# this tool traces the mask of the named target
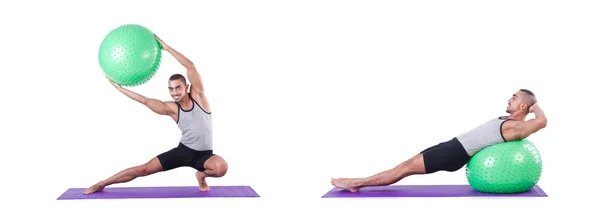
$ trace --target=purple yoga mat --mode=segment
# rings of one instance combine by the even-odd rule
[[[199,191],[198,186],[173,186],[169,187],[163,186],[165,187],[107,187],[102,191],[86,195],[83,194],[84,188],[70,188],[59,197],[58,200],[89,199],[124,199],[147,198],[204,198],[227,197],[260,197],[250,186],[211,186],[211,191]]]
[[[359,198],[382,197],[547,197],[547,195],[537,184],[534,188],[527,192],[515,194],[493,194],[478,192],[474,190],[468,185],[392,185],[388,186],[366,187],[361,189],[357,192],[353,193],[346,190],[342,190],[338,188],[334,188],[321,197],[324,198]]]

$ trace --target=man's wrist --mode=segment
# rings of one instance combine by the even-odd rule
[[[170,46],[169,46],[166,44],[162,45],[161,44],[161,48],[164,50],[168,50],[167,51],[171,49]]]

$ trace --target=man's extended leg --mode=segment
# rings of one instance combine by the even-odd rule
[[[195,174],[199,184],[199,189],[202,191],[210,191],[210,187],[207,185],[205,177],[220,177],[224,176],[227,172],[228,168],[228,165],[226,161],[221,157],[217,155],[213,155],[204,163],[203,167],[206,169],[203,171],[197,171],[196,174]]]
[[[84,190],[84,194],[90,194],[94,193],[98,191],[102,191],[105,187],[113,184],[120,183],[128,182],[138,177],[146,176],[163,170],[162,166],[160,162],[156,156],[148,162],[144,164],[126,169],[114,175],[109,178],[94,185]]]
[[[425,174],[426,172],[422,153],[415,156],[391,169],[384,171],[372,176],[365,178],[335,178],[331,180],[331,184],[337,187],[348,190],[352,192],[357,192],[360,188],[364,187],[373,186],[381,186],[393,184],[409,176],[419,174]]]

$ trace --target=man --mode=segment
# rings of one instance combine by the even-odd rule
[[[546,116],[538,104],[536,97],[532,92],[526,89],[519,89],[508,101],[508,106],[506,111],[510,115],[501,117],[495,118],[473,129],[450,140],[431,147],[414,156],[391,169],[379,173],[366,178],[331,178],[331,184],[339,188],[347,190],[351,192],[358,192],[362,187],[391,185],[409,176],[413,175],[428,174],[440,171],[446,171],[451,172],[456,171],[463,167],[475,153],[484,148],[499,143],[524,139],[530,135],[546,127],[547,121]],[[524,121],[528,113],[535,113],[535,118],[530,120]]]
[[[146,106],[155,113],[171,117],[183,132],[178,146],[153,158],[147,163],[126,169],[105,180],[101,181],[94,185],[84,190],[83,194],[91,194],[101,190],[105,187],[112,184],[128,182],[136,178],[181,167],[191,167],[197,170],[195,174],[199,184],[199,191],[209,191],[210,189],[206,182],[205,177],[221,177],[225,175],[228,169],[227,161],[212,152],[212,120],[210,107],[204,92],[204,88],[200,76],[193,63],[184,56],[163,42],[160,38],[156,37],[163,49],[171,54],[181,64],[187,69],[187,73],[191,86],[186,81],[182,74],[173,74],[168,81],[168,89],[174,101],[165,102],[146,97],[126,89],[109,80],[115,88],[130,98]]]

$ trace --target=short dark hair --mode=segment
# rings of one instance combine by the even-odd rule
[[[527,89],[521,89],[519,90],[531,96],[535,97],[535,94],[531,91]]]
[[[173,74],[169,79],[170,81],[181,80],[182,80],[183,83],[186,83],[186,80],[184,76],[180,74]]]
[[[536,103],[537,103],[537,99],[535,94],[531,91],[527,89],[520,89],[521,92],[523,92],[529,96],[525,99],[525,100],[529,107],[530,107]]]

